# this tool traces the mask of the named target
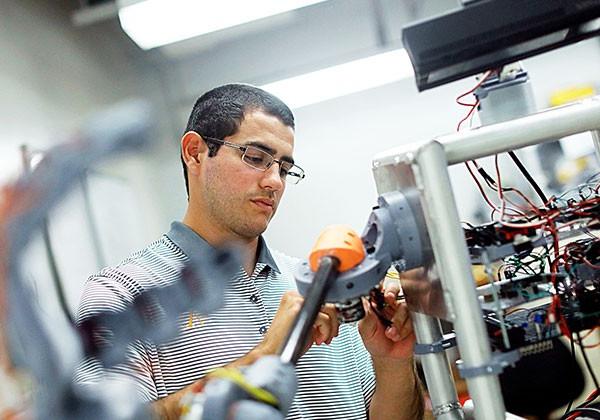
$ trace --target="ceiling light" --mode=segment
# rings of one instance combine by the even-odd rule
[[[292,108],[298,108],[330,99],[373,88],[413,76],[413,68],[407,53],[404,49],[398,49],[316,71],[272,83],[262,86],[263,89],[277,96]]]
[[[262,0],[258,1],[242,0],[221,0],[217,1],[185,0],[116,0],[119,7],[119,17],[122,28],[142,49],[149,49],[256,20],[321,2],[326,0]]]

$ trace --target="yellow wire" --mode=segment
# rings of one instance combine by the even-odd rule
[[[271,393],[261,388],[255,386],[249,383],[241,372],[234,368],[220,368],[211,372],[208,376],[211,378],[221,378],[229,380],[237,385],[257,400],[268,404],[277,407],[279,403],[277,398]]]

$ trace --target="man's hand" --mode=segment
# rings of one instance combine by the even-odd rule
[[[288,291],[282,296],[279,307],[269,329],[261,343],[244,356],[227,365],[229,367],[247,366],[253,363],[259,358],[266,355],[276,354],[283,344],[302,305],[303,299],[301,295],[295,291]],[[305,346],[303,354],[314,344],[330,344],[333,338],[337,336],[339,331],[339,323],[334,305],[327,304],[322,307],[313,326],[312,334]],[[186,393],[191,392],[197,393],[202,391],[206,383],[206,378],[202,378],[183,389],[160,400],[154,402],[152,405],[156,419],[179,419],[180,411],[180,400]]]
[[[277,311],[270,327],[263,340],[256,348],[262,355],[275,354],[282,346],[299,312],[303,302],[303,298],[297,291],[288,291],[282,296],[279,307]],[[330,304],[326,304],[320,310],[313,326],[312,334],[305,345],[303,352],[304,353],[309,349],[312,344],[330,344],[333,338],[337,336],[339,331],[339,324],[336,311],[334,306]]]
[[[363,304],[366,316],[359,323],[358,328],[366,348],[373,357],[383,357],[397,359],[406,359],[412,357],[415,338],[409,313],[406,303],[397,301],[397,297],[400,291],[400,285],[397,280],[383,281],[382,290],[386,305],[381,314],[393,324],[386,328],[376,315],[375,303],[363,299]]]
[[[411,420],[423,418],[423,400],[419,381],[414,371],[413,352],[415,338],[409,313],[406,303],[397,301],[397,297],[400,291],[399,280],[383,281],[382,290],[386,306],[379,313],[392,324],[386,328],[375,312],[377,303],[363,300],[366,315],[359,323],[358,328],[366,348],[371,353],[376,379],[376,388],[369,410],[369,418],[373,420],[402,419]]]

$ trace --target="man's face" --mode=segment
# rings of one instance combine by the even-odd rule
[[[224,239],[232,236],[247,239],[254,239],[265,231],[276,210],[285,189],[285,181],[279,177],[279,164],[274,162],[268,170],[262,171],[249,166],[241,160],[242,151],[228,146],[221,146],[216,156],[204,159],[203,175],[200,188],[204,203],[203,210],[208,214],[201,216],[209,218],[213,225],[212,227],[224,235]],[[278,118],[257,110],[246,113],[237,133],[222,140],[241,145],[251,145],[268,152],[276,159],[291,159],[293,151],[294,133],[292,128],[283,124]]]

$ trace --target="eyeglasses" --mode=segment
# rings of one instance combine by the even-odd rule
[[[292,184],[297,184],[306,177],[303,169],[289,161],[276,159],[269,153],[257,147],[249,145],[245,146],[206,136],[201,136],[205,141],[222,145],[237,149],[242,151],[242,162],[255,169],[262,171],[266,171],[275,163],[279,163],[279,174],[282,180]]]

